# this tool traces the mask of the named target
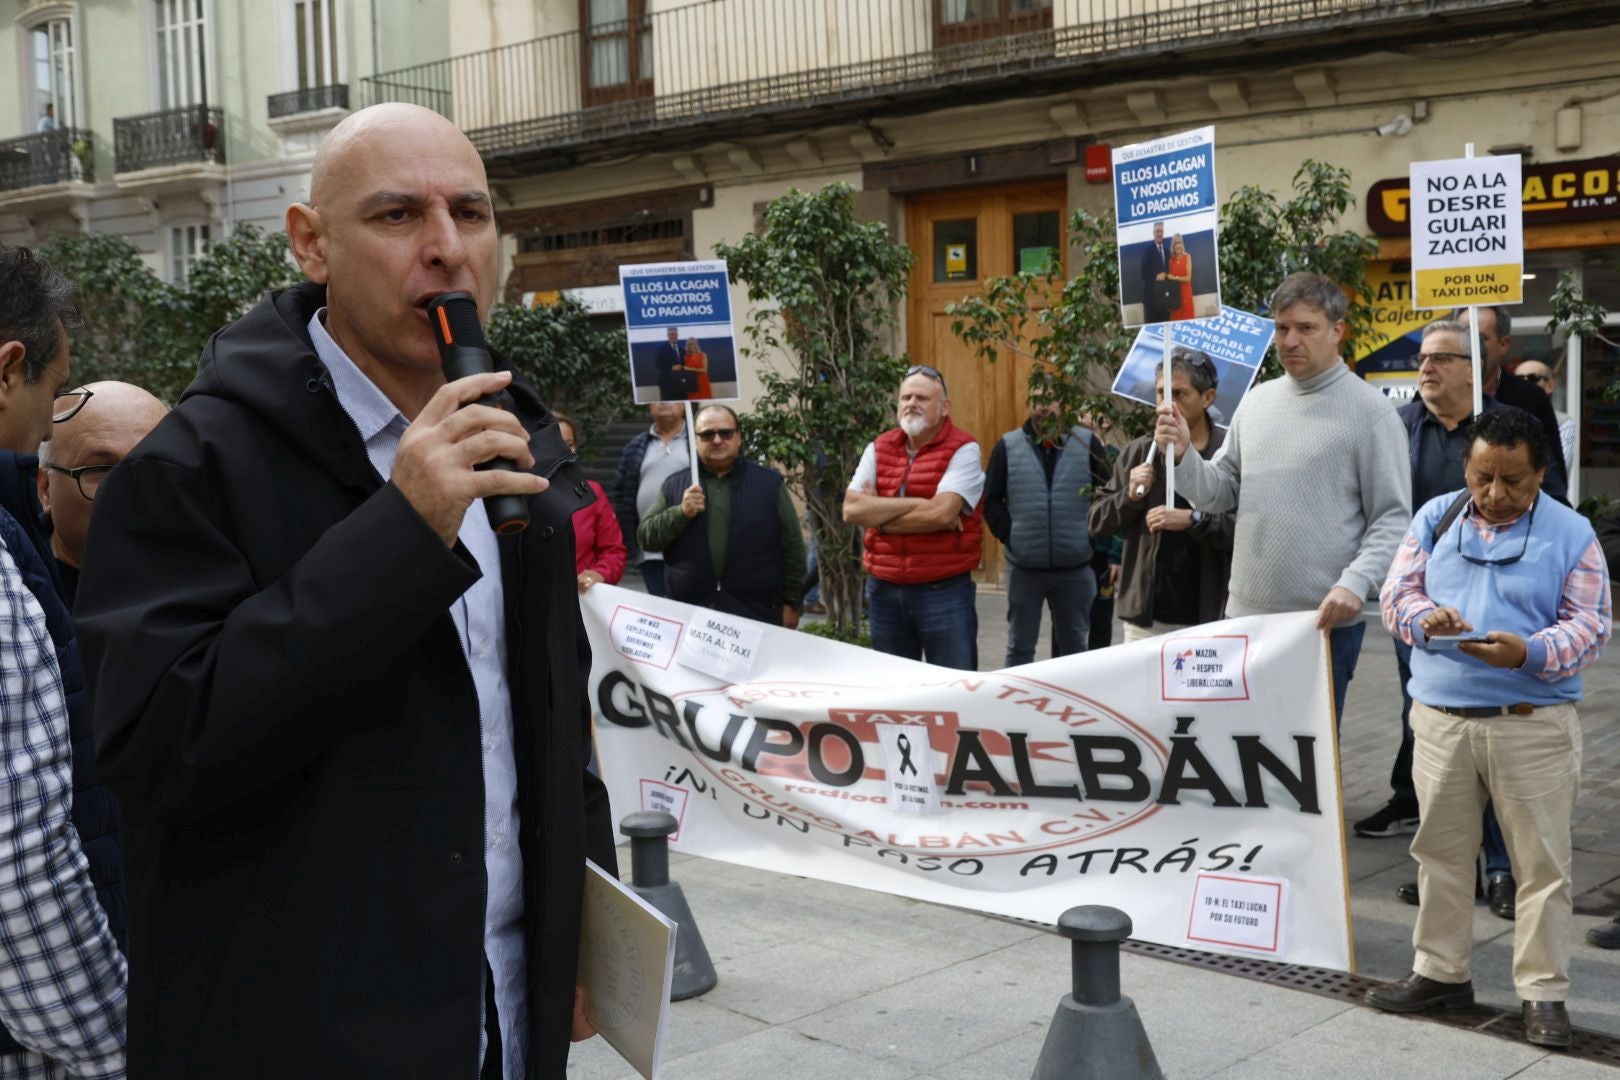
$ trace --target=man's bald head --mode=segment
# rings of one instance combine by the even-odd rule
[[[71,566],[80,567],[91,514],[92,498],[106,472],[123,460],[167,414],[169,408],[145,389],[125,382],[110,381],[87,384],[92,396],[72,418],[53,427],[50,440],[40,446],[39,492],[41,503],[52,521],[52,549],[58,559]],[[71,472],[88,469],[75,478]]]
[[[336,344],[410,419],[443,382],[437,346],[427,318],[427,305],[438,295],[458,290],[473,295],[486,318],[497,287],[498,236],[483,161],[469,140],[444,116],[414,105],[384,103],[347,116],[324,140],[315,160],[309,201],[287,209],[287,233],[298,264],[313,282],[326,287],[324,326]]]
[[[308,206],[317,207],[348,187],[347,182],[356,165],[364,160],[369,145],[449,145],[464,148],[482,171],[482,162],[470,141],[452,122],[433,110],[407,103],[381,103],[352,113],[333,128],[322,140],[312,165]]]

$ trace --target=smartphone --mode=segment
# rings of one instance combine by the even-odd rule
[[[1486,635],[1475,633],[1463,633],[1465,634],[1443,635],[1432,636],[1426,639],[1426,648],[1431,651],[1448,650],[1456,650],[1458,645],[1467,643],[1480,644],[1488,644],[1489,640]]]

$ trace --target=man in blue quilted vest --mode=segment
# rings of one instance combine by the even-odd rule
[[[125,924],[117,804],[96,779],[74,628],[35,517],[33,450],[50,437],[53,424],[70,418],[90,397],[70,382],[71,359],[66,328],[74,317],[72,288],[64,278],[26,249],[0,246],[0,739],[7,779],[0,805],[0,982],[0,1076],[124,1077],[127,966],[115,933]]]
[[[1086,651],[1090,630],[1090,614],[1098,583],[1090,565],[1093,553],[1087,522],[1093,494],[1109,481],[1110,469],[1106,452],[1097,436],[1082,425],[1060,430],[1058,409],[1047,393],[1032,394],[1030,416],[1022,426],[1003,435],[993,448],[985,480],[984,516],[992,534],[1007,548],[1008,634],[1004,665],[1011,667],[1033,661],[1045,606],[1052,610],[1053,657]]]
[[[1392,1013],[1473,1005],[1470,965],[1474,868],[1485,801],[1493,801],[1517,878],[1513,975],[1530,1043],[1567,1048],[1572,1036],[1567,1009],[1572,902],[1572,815],[1580,781],[1582,744],[1576,704],[1582,697],[1581,671],[1595,660],[1612,632],[1607,563],[1589,520],[1541,491],[1551,453],[1543,428],[1517,409],[1484,412],[1474,422],[1464,464],[1465,490],[1438,494],[1419,509],[1391,567],[1380,597],[1385,626],[1411,649],[1413,772],[1421,819],[1410,850],[1419,863],[1420,907],[1413,934],[1415,958],[1408,978],[1367,992],[1367,1004]]]

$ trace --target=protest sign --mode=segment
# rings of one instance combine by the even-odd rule
[[[1229,425],[1239,403],[1252,386],[1273,334],[1273,321],[1223,305],[1219,317],[1175,326],[1172,349],[1189,348],[1204,352],[1215,363],[1217,396],[1208,413],[1210,421],[1224,430]],[[1112,386],[1112,393],[1150,406],[1156,404],[1156,382],[1163,367],[1164,327],[1154,325],[1142,326]]]
[[[727,269],[725,261],[627,265],[619,267],[625,314],[634,401],[638,404],[666,401],[735,400],[739,395],[740,375],[733,331]]]
[[[1354,372],[1400,406],[1416,397],[1417,371],[1416,354],[1420,351],[1421,331],[1436,316],[1412,308],[1410,263],[1402,261],[1369,261],[1366,272],[1369,289],[1371,331],[1357,336],[1352,343]]]
[[[1411,255],[1414,308],[1427,309],[1522,303],[1523,246],[1520,157],[1508,155],[1411,163]]]
[[[1218,218],[1214,164],[1214,127],[1207,127],[1121,148],[1114,155],[1114,186],[1122,322],[1127,326],[1213,317],[1221,308],[1217,242]]]
[[[1325,643],[1311,612],[1230,620],[1159,638],[994,672],[955,672],[764,624],[756,664],[748,681],[729,683],[677,663],[663,668],[638,644],[621,650],[612,631],[626,608],[669,625],[691,625],[696,611],[684,604],[599,585],[580,598],[595,657],[591,683],[600,765],[615,807],[644,806],[646,781],[686,791],[678,851],[1049,924],[1076,904],[1108,904],[1127,911],[1141,940],[1348,970],[1351,952],[1343,827]],[[1210,918],[1214,912],[1241,914],[1237,922]]]

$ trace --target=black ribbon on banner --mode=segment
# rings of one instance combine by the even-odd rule
[[[896,744],[902,756],[902,760],[898,770],[899,775],[905,775],[909,772],[912,776],[918,776],[918,771],[911,759],[911,746],[909,738],[903,733],[897,735]]]

